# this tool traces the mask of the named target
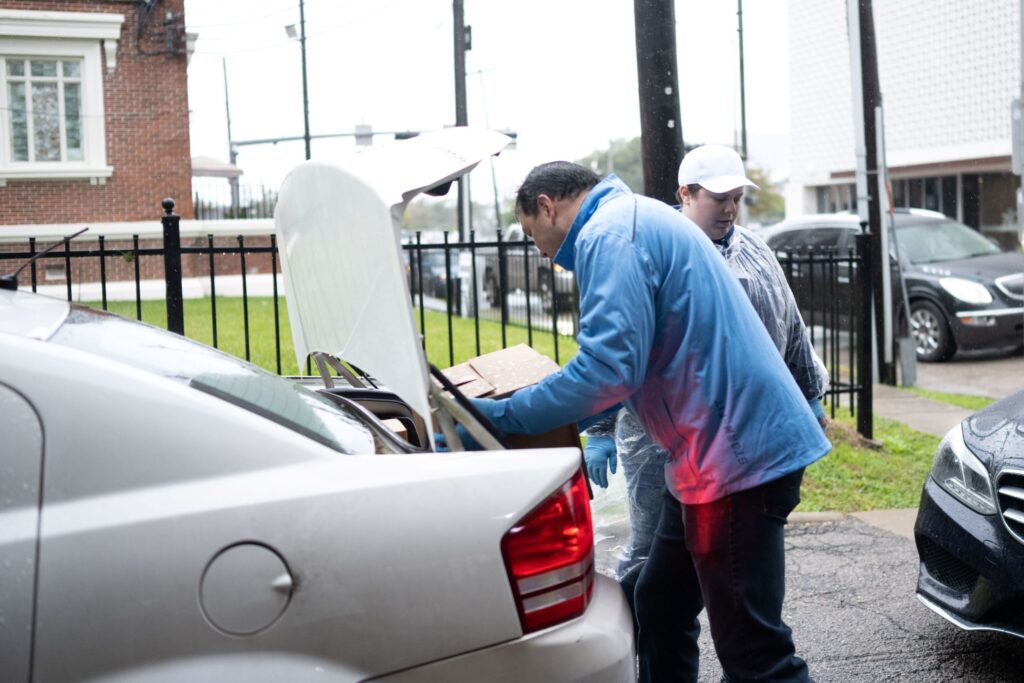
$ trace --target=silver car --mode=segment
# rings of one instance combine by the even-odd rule
[[[632,622],[618,584],[594,573],[593,530],[579,452],[574,449],[440,454],[400,439],[371,411],[352,400],[281,378],[199,343],[141,323],[32,294],[0,291],[0,681],[418,681],[633,681]],[[427,404],[424,396],[410,403],[391,395],[408,408]]]
[[[632,626],[618,585],[593,573],[593,529],[577,451],[563,450],[449,454],[411,451],[368,415],[194,341],[136,322],[36,295],[0,291],[0,415],[3,421],[0,466],[0,679],[6,683],[87,680],[199,681],[516,680],[633,680]]]

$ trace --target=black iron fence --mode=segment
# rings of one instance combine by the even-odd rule
[[[843,405],[857,416],[858,432],[868,438],[872,438],[872,367],[871,266],[868,234],[857,235],[854,251],[839,253],[833,248],[810,249],[798,252],[779,252],[778,257],[808,329],[812,344],[828,370],[831,385],[826,395],[833,417]]]
[[[279,268],[275,236],[260,238],[206,236],[181,240],[179,218],[173,212],[173,201],[164,200],[163,233],[158,239],[139,238],[108,240],[103,236],[79,244],[69,241],[40,259],[27,263],[42,250],[36,238],[29,238],[26,250],[8,244],[0,248],[0,275],[27,264],[22,283],[37,292],[42,274],[50,271],[48,264],[58,264],[67,300],[74,300],[74,275],[93,284],[100,307],[108,311],[108,287],[134,287],[135,318],[142,320],[142,282],[156,277],[165,281],[167,328],[184,334],[183,277],[204,279],[209,299],[213,346],[218,347],[218,281],[229,274],[239,281],[245,358],[251,361],[250,282],[257,272],[271,283],[258,296],[271,298],[275,369],[282,374],[281,299],[276,276]],[[426,344],[428,329],[426,314],[431,309],[445,314],[449,365],[455,363],[455,320],[472,320],[476,355],[482,351],[481,322],[500,327],[500,348],[506,347],[513,327],[532,347],[535,333],[551,334],[556,362],[567,356],[564,341],[578,333],[578,295],[573,274],[554,267],[529,240],[478,240],[472,231],[467,242],[451,241],[445,232],[442,242],[428,243],[419,232],[402,246],[412,299]],[[857,416],[858,431],[866,437],[872,437],[872,388],[870,255],[866,234],[858,237],[855,250],[847,254],[819,250],[781,255],[780,261],[807,324],[814,348],[829,370],[830,384],[826,399],[834,416],[842,408]]]
[[[203,220],[271,218],[275,209],[278,195],[277,188],[271,185],[255,184],[211,184],[201,185],[193,184],[193,205],[196,220]]]
[[[453,242],[446,231],[441,242],[426,243],[421,232],[403,243],[403,255],[411,293],[420,318],[421,332],[426,330],[425,312],[432,309],[447,313],[449,362],[454,363],[454,334],[452,322],[455,317],[472,318],[474,322],[473,336],[476,356],[481,353],[481,320],[499,324],[502,349],[507,347],[510,327],[525,330],[527,343],[533,347],[535,332],[551,333],[555,362],[561,362],[563,354],[558,337],[574,336],[578,330],[577,293],[574,275],[555,266],[541,254],[530,240],[503,240],[500,233],[492,240],[478,241],[473,230],[466,242]]]

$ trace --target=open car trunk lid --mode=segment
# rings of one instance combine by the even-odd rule
[[[482,160],[503,150],[512,139],[494,131],[461,127],[426,133],[408,140],[367,148],[333,162],[307,161],[290,172],[281,187],[275,217],[288,308],[296,355],[301,368],[311,351],[334,354],[379,379],[429,422],[428,370],[415,322],[401,254],[400,219],[409,201],[419,193],[441,188],[473,169]]]

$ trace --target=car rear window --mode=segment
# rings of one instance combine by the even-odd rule
[[[346,454],[366,454],[393,450],[367,424],[344,408],[304,386],[275,375],[233,356],[165,330],[96,310],[75,306],[63,324],[49,341],[113,360],[179,382],[233,404]]]

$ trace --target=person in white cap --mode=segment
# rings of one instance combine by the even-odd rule
[[[811,347],[806,329],[778,261],[769,247],[756,235],[735,223],[746,188],[760,189],[746,175],[742,160],[736,152],[725,146],[705,145],[688,153],[680,165],[678,193],[682,210],[713,242],[742,286],[794,379],[822,427],[827,423],[820,399],[828,388],[828,376],[824,366]],[[603,420],[590,429],[585,455],[591,480],[601,486],[607,486],[607,467],[614,473],[616,456],[621,463],[626,478],[630,531],[629,540],[618,567],[618,576],[635,615],[635,597],[636,585],[652,546],[661,514],[666,489],[664,467],[671,455],[649,437],[636,417],[624,408],[613,421]]]

